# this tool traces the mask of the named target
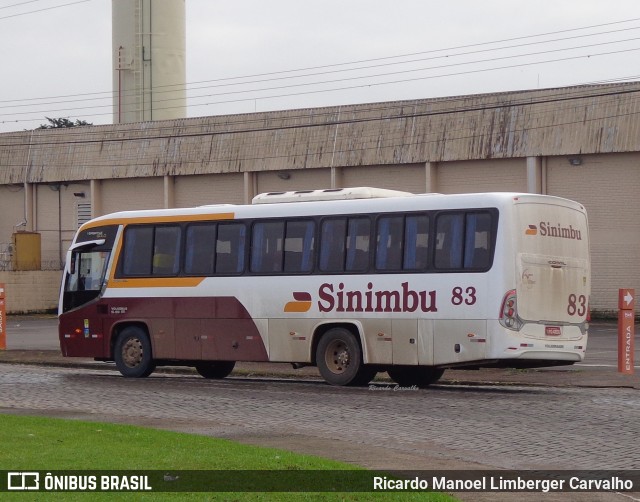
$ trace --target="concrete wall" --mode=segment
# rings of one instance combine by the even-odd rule
[[[5,283],[6,305],[7,314],[22,314],[43,312],[56,310],[61,282],[61,271],[28,271],[4,272],[0,271],[0,283]]]
[[[580,157],[583,164],[572,166],[566,157],[549,158],[547,162],[547,187],[548,193],[580,201],[586,207],[589,218],[592,258],[592,308],[612,312],[617,309],[618,288],[633,288],[640,292],[640,260],[638,256],[640,249],[640,168],[640,155],[633,153],[586,156]]]

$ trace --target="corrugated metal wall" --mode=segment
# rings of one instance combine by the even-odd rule
[[[164,207],[164,188],[163,177],[149,178],[125,179],[104,180],[101,187],[102,193],[102,198],[103,214],[124,210],[146,209],[153,208],[160,208]]]
[[[24,220],[24,188],[20,185],[0,185],[0,271],[5,270],[9,270],[11,266],[12,235],[18,228],[21,229],[24,227],[15,227]]]
[[[592,307],[596,309],[615,309],[618,289],[628,287],[640,288],[640,260],[638,256],[640,244],[640,158],[637,154],[613,154],[609,155],[587,156],[581,157],[583,164],[573,167],[564,156],[547,159],[547,193],[573,199],[583,203],[588,212],[592,246],[592,264],[593,268],[592,291]]]
[[[256,185],[256,193],[261,193],[288,190],[304,190],[330,187],[331,181],[331,173],[329,169],[304,169],[306,170],[275,171],[261,172],[256,174],[257,181]]]
[[[425,168],[424,164],[403,164],[405,165],[348,167],[342,170],[342,174],[343,186],[370,186],[373,182],[377,188],[382,188],[400,190],[415,193],[422,193],[426,192]]]
[[[507,159],[505,160],[457,162],[439,163],[437,170],[437,182],[438,192],[445,193],[463,193],[497,191],[504,191],[527,192],[526,159]]]
[[[225,174],[223,175],[209,175],[177,176],[174,178],[175,192],[175,207],[190,207],[202,205],[227,203],[228,204],[243,204],[243,174]]]

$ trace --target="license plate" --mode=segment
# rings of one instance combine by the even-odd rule
[[[562,331],[561,327],[555,326],[546,326],[545,329],[545,335],[550,336],[560,336],[562,335]]]

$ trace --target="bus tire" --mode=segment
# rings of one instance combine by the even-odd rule
[[[235,361],[209,361],[196,364],[195,368],[198,374],[207,379],[222,379],[228,376],[233,370],[235,365]]]
[[[351,386],[366,385],[377,373],[376,368],[362,364],[362,351],[355,335],[346,329],[342,328],[332,328],[321,337],[316,350],[316,363],[321,375],[328,384],[339,386]]]
[[[431,367],[417,366],[398,366],[388,368],[387,372],[391,379],[401,386],[405,387],[415,386],[419,388],[424,388],[438,381],[442,376],[445,369]]]
[[[124,377],[135,378],[147,377],[154,371],[156,366],[152,356],[151,345],[148,334],[142,328],[135,326],[129,326],[124,329],[117,338],[114,350],[114,358],[117,368]]]

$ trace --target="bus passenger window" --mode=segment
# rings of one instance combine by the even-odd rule
[[[315,226],[313,221],[289,221],[286,226],[286,234],[284,246],[284,272],[297,273],[311,272],[313,267],[314,242]]]
[[[402,251],[403,237],[403,216],[385,216],[378,219],[376,238],[377,243],[376,248],[376,269],[381,270],[400,270],[402,267],[402,261],[403,255]]]
[[[180,264],[179,260],[181,233],[180,227],[174,226],[157,226],[155,231],[153,265],[152,275],[174,275],[178,273]]]
[[[370,231],[371,223],[369,218],[349,218],[348,227],[348,233],[346,243],[346,259],[345,270],[362,272],[368,270],[369,260],[370,236]]]
[[[425,270],[428,265],[428,252],[429,220],[427,215],[408,215],[405,221],[404,252],[403,268],[406,270]]]
[[[435,244],[435,269],[458,269],[462,268],[463,246],[463,230],[464,218],[461,212],[456,214],[442,214],[437,217],[436,224],[436,236],[437,240]]]
[[[321,227],[320,254],[320,270],[324,272],[340,272],[344,271],[345,242],[346,230],[346,218],[328,219],[323,221]]]
[[[125,276],[149,276],[151,272],[153,245],[153,226],[130,226],[125,230],[124,241],[123,266],[122,271]]]
[[[217,274],[240,274],[244,270],[245,254],[246,228],[244,224],[231,223],[233,224],[219,224],[215,250],[216,254],[216,259],[215,270]]]
[[[196,224],[188,226],[186,234],[185,265],[185,273],[197,275],[211,275],[214,270],[214,257],[216,224]]]
[[[251,271],[258,273],[266,273],[281,272],[283,268],[283,253],[284,221],[272,221],[254,223],[252,235],[251,260]]]
[[[466,216],[466,226],[464,268],[482,269],[487,268],[490,264],[490,247],[491,215],[482,211],[477,213],[468,213]]]

